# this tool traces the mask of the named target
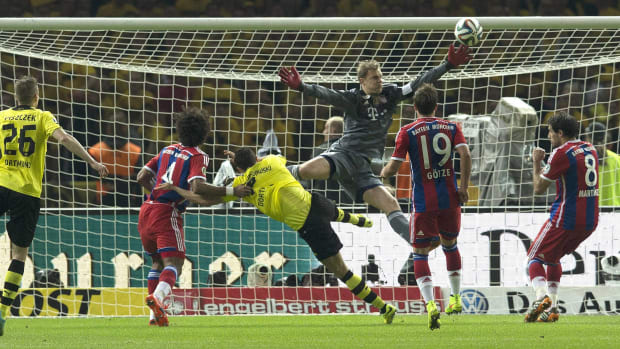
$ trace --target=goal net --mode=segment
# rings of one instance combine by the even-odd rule
[[[14,80],[28,74],[38,78],[41,97],[39,107],[53,113],[64,127],[112,170],[111,178],[101,181],[81,161],[53,141],[49,143],[41,213],[19,295],[12,309],[13,316],[102,315],[147,315],[144,299],[151,261],[142,248],[137,228],[137,214],[145,192],[134,182],[137,171],[164,146],[176,141],[173,114],[191,106],[205,108],[211,116],[212,132],[203,149],[210,157],[208,181],[219,183],[218,172],[226,173],[224,150],[248,146],[282,154],[292,163],[307,161],[324,148],[326,120],[343,112],[281,85],[276,71],[283,66],[296,66],[304,81],[340,90],[357,87],[355,68],[361,59],[375,59],[381,63],[384,81],[403,84],[445,60],[458,18],[288,18],[196,19],[0,19],[0,107],[14,107]],[[611,313],[618,310],[609,285],[619,282],[620,232],[618,228],[618,170],[609,152],[618,153],[620,19],[611,17],[495,18],[479,18],[484,30],[482,44],[472,49],[474,59],[461,68],[450,71],[435,83],[441,99],[437,114],[460,122],[474,157],[470,201],[464,209],[459,244],[463,262],[462,293],[467,313],[523,313],[534,298],[525,273],[526,251],[545,220],[554,194],[533,196],[531,150],[537,144],[551,150],[546,134],[546,119],[555,112],[565,110],[580,119],[581,134],[607,150],[608,163],[601,163],[600,190],[607,195],[598,230],[572,254],[562,260],[564,274],[560,296],[563,313]],[[186,260],[173,297],[166,301],[172,314],[364,313],[372,310],[323,269],[296,232],[238,201],[231,205],[212,208],[190,208],[185,215]],[[371,229],[333,224],[345,247],[341,251],[349,268],[366,278],[384,299],[397,305],[402,313],[425,312],[410,263],[411,246],[392,231],[384,215],[364,205],[354,204],[333,182],[315,181],[304,183],[308,190],[322,192],[345,208],[368,213],[375,223]],[[394,113],[384,157],[371,162],[376,171],[389,160],[398,128],[414,119],[412,100],[405,100]],[[429,258],[438,297],[444,302],[450,292],[443,253],[435,250]],[[410,212],[408,167],[391,184],[405,212]],[[10,261],[8,233],[0,234],[0,281]]]

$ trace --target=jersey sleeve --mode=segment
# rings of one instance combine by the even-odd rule
[[[144,167],[146,169],[153,173],[155,175],[157,174],[157,170],[158,170],[157,166],[159,157],[160,157],[161,153],[156,156],[150,159]]]
[[[49,137],[56,129],[61,128],[55,116],[51,113],[47,111],[43,113],[44,117],[44,127],[46,136]]]
[[[564,152],[558,152],[556,148],[552,153],[549,158],[549,159],[540,176],[542,178],[549,181],[554,181],[558,179],[568,168],[570,164],[566,155]]]
[[[437,80],[444,74],[449,70],[448,64],[447,60],[441,64],[425,72],[414,80],[403,86],[400,90],[400,94],[398,99],[401,101],[408,98],[412,96],[415,91],[420,86],[425,83],[431,83]]]
[[[303,93],[307,94],[345,111],[354,107],[355,105],[355,95],[349,91],[336,90],[313,84],[303,84]]]
[[[193,179],[201,178],[206,181],[206,176],[209,158],[207,154],[198,154],[191,157],[190,159],[189,174],[188,172],[187,182],[190,183]]]
[[[456,127],[454,137],[453,143],[455,148],[462,146],[466,146],[468,144],[467,143],[461,128],[458,124],[455,123]]]
[[[398,133],[396,138],[396,142],[394,151],[392,155],[392,159],[401,161],[405,161],[409,145],[409,135],[407,131],[403,128],[401,128]]]

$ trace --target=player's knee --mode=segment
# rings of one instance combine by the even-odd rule
[[[14,244],[13,243],[12,250],[12,259],[18,260],[24,262],[25,262],[28,256],[28,247],[21,247]]]
[[[447,239],[442,237],[441,239],[441,243],[442,247],[446,248],[450,248],[454,246],[457,242],[457,240],[456,238],[452,239]]]
[[[430,246],[426,247],[414,247],[414,252],[415,254],[428,255],[430,251],[434,248],[431,244]]]

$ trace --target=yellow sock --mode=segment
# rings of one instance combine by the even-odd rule
[[[385,302],[373,291],[366,285],[364,280],[359,276],[348,271],[345,275],[341,280],[345,283],[352,293],[358,298],[372,305],[377,309],[381,310],[385,307]]]
[[[19,285],[21,284],[22,274],[9,270],[5,276],[5,283],[0,304],[0,314],[4,320],[8,317],[10,308],[16,296],[19,289]]]

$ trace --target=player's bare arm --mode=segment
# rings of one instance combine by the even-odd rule
[[[180,195],[185,199],[195,204],[203,206],[209,206],[223,202],[222,197],[220,196],[207,198],[202,195],[196,193],[195,191],[183,189],[176,186],[171,183],[162,183],[154,189],[161,190],[170,190],[174,191]]]
[[[108,176],[109,172],[106,166],[96,161],[84,148],[73,136],[65,132],[62,128],[58,128],[52,133],[52,137],[56,140],[61,144],[83,160],[87,162],[101,177]]]
[[[154,180],[155,174],[147,169],[146,168],[142,168],[137,175],[137,182],[143,187],[150,192],[151,191],[153,190]]]
[[[460,184],[457,191],[458,196],[460,204],[465,204],[469,201],[468,191],[467,191],[470,179],[471,173],[472,162],[469,147],[465,144],[462,145],[457,147],[455,150],[460,156],[460,170],[461,174],[460,179]]]
[[[544,193],[552,182],[544,179],[541,175],[542,173],[542,162],[545,156],[545,149],[537,147],[532,151],[533,171],[533,179],[534,193],[539,195]]]
[[[395,175],[400,167],[403,161],[394,159],[391,159],[383,168],[380,173],[380,177],[383,179],[384,178],[389,178]]]

